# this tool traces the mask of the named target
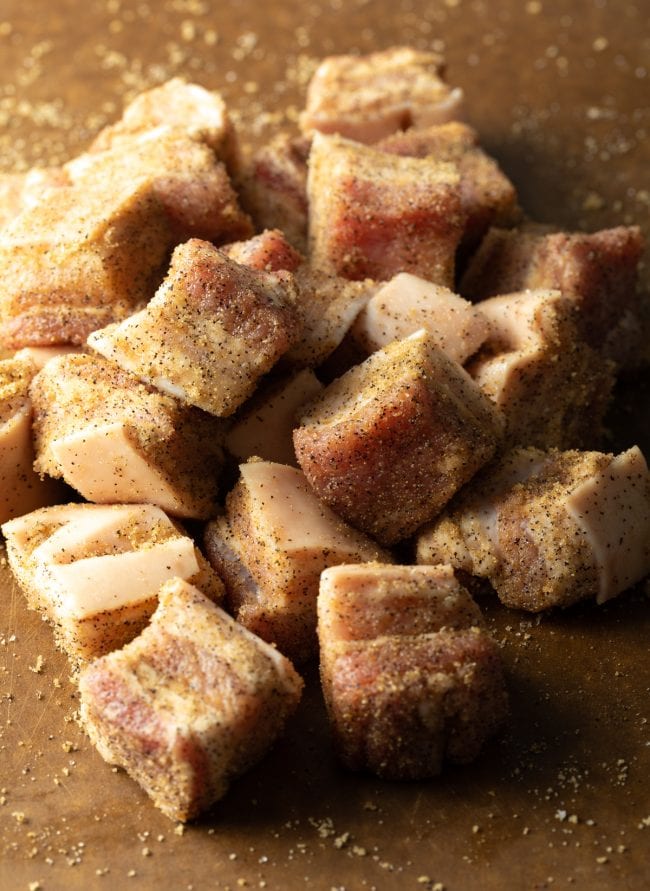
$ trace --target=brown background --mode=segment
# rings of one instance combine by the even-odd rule
[[[64,661],[53,649],[49,631],[25,605],[4,571],[0,633],[0,888],[25,889],[37,881],[43,889],[155,888],[382,889],[432,888],[437,881],[450,891],[551,888],[644,889],[650,886],[650,731],[648,645],[650,626],[647,594],[641,590],[603,608],[588,605],[539,620],[484,603],[508,667],[513,712],[508,728],[475,765],[426,784],[390,784],[343,773],[332,760],[315,676],[311,675],[304,706],[269,758],[236,785],[208,819],[178,835],[125,775],[113,772],[94,752],[72,719],[77,704]],[[65,159],[83,147],[94,132],[117,115],[125,97],[178,73],[223,91],[249,141],[294,122],[315,59],[332,51],[369,50],[398,42],[446,50],[451,81],[466,88],[468,118],[517,184],[523,205],[534,218],[584,229],[638,221],[648,233],[650,204],[650,29],[648,1],[592,0],[490,3],[469,0],[378,2],[302,2],[106,0],[0,0],[0,165],[6,170]],[[622,387],[612,419],[612,446],[649,445],[647,380],[637,379]]]

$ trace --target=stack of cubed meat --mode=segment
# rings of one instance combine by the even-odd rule
[[[82,721],[102,757],[130,773],[168,817],[194,819],[223,796],[234,778],[262,757],[299,704],[303,683],[294,666],[317,658],[334,745],[345,767],[390,778],[423,779],[437,774],[446,762],[470,762],[506,719],[507,699],[499,651],[463,581],[484,579],[508,607],[538,612],[592,597],[599,603],[624,592],[650,573],[650,474],[637,445],[617,456],[603,451],[604,420],[618,372],[642,364],[647,310],[636,279],[643,246],[638,226],[587,233],[560,232],[526,219],[512,184],[461,117],[462,91],[447,84],[444,60],[437,54],[400,47],[367,55],[324,59],[309,85],[299,133],[280,132],[254,152],[243,153],[221,95],[177,78],[142,94],[79,156],[61,167],[0,176],[0,309],[5,357],[0,363],[0,463],[4,483],[0,511],[10,565],[29,602],[50,623],[79,680]]]

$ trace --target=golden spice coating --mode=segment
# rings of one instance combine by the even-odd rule
[[[290,365],[300,367],[316,367],[323,363],[341,344],[357,316],[374,292],[377,286],[373,280],[351,281],[336,275],[323,272],[306,263],[296,269],[297,303],[302,321],[302,333],[300,338],[285,355],[284,361]]]
[[[296,137],[282,133],[276,135],[270,142],[256,151],[246,165],[238,182],[239,195],[243,206],[251,215],[258,229],[278,229],[283,231],[290,243],[303,253],[307,248],[307,189],[308,159],[311,147],[311,137]]]
[[[222,464],[221,429],[218,420],[196,409],[181,406],[177,401],[146,386],[115,364],[100,357],[77,354],[57,358],[48,363],[33,381],[31,391],[34,407],[34,428],[37,457],[35,467],[40,472],[63,478],[89,500],[100,503],[154,503],[174,516],[205,519],[213,515],[216,506],[217,478]]]
[[[507,702],[498,647],[483,628],[482,614],[466,590],[459,585],[450,566],[417,567],[368,564],[361,566],[339,566],[322,572],[318,602],[318,629],[321,657],[321,680],[337,753],[347,767],[354,770],[366,770],[389,779],[421,779],[439,774],[444,760],[465,764],[477,756],[485,740],[497,730],[505,717]]]
[[[64,487],[50,479],[41,479],[33,468],[35,455],[32,437],[32,404],[29,394],[30,383],[37,372],[37,366],[27,357],[17,357],[0,361],[0,523],[40,507],[56,503],[65,498]]]
[[[209,243],[193,238],[175,249],[167,277],[146,308],[123,322],[93,333],[88,340],[90,347],[163,392],[218,416],[229,416],[253,392],[259,380],[300,336],[300,319],[295,307],[295,291],[291,275],[285,272],[269,273],[241,266]]]
[[[282,271],[295,272],[305,259],[289,243],[284,233],[278,229],[265,229],[264,231],[246,240],[235,242],[222,246],[223,251],[231,260],[254,269],[270,272]]]
[[[501,170],[497,162],[480,148],[476,131],[466,124],[456,121],[445,124],[434,125],[424,129],[412,129],[389,136],[374,146],[388,153],[421,158],[431,157],[435,160],[456,163],[460,176],[460,189],[461,203],[466,217],[462,245],[465,250],[470,249],[478,243],[490,226],[505,226],[515,223],[521,215],[514,186]]]
[[[241,466],[240,480],[227,498],[225,515],[208,524],[205,536],[205,549],[210,562],[225,582],[229,604],[238,621],[265,640],[276,644],[281,651],[297,661],[303,661],[314,654],[316,647],[316,603],[320,573],[327,567],[342,563],[359,563],[375,560],[391,561],[390,555],[365,536],[351,528],[317,499],[300,471],[291,467],[264,461],[253,461]]]
[[[432,519],[463,484],[493,456],[501,434],[502,420],[499,412],[460,366],[448,359],[423,330],[379,351],[326,388],[323,394],[311,404],[293,435],[298,462],[317,495],[346,521],[387,545],[409,537],[420,525]]]
[[[496,403],[506,419],[505,444],[564,449],[597,445],[603,434],[603,420],[614,386],[613,363],[606,361],[579,338],[575,303],[557,291],[535,290],[487,299],[477,305],[489,323],[490,334],[479,355],[468,366],[469,373],[485,393]]]
[[[0,173],[0,229],[27,208],[31,207],[40,200],[45,192],[69,184],[69,179],[62,167],[35,167],[23,173]]]
[[[636,446],[618,456],[596,452],[558,451],[545,452],[534,449],[515,449],[470,483],[444,515],[418,536],[417,563],[447,562],[455,568],[489,580],[502,602],[511,607],[537,612],[556,606],[566,606],[594,595],[600,603],[617,595],[650,572],[650,477],[644,457]]]
[[[519,231],[491,229],[468,267],[461,282],[460,292],[472,300],[529,289],[556,289],[573,298],[578,309],[577,320],[579,335],[592,347],[624,367],[633,366],[641,349],[645,346],[643,326],[640,321],[642,307],[637,285],[638,269],[644,245],[639,226],[621,226],[592,233],[551,232],[547,228],[532,225]]]
[[[3,525],[9,563],[27,598],[29,606],[40,611],[54,627],[56,641],[76,666],[127,644],[144,629],[156,606],[159,587],[169,578],[179,577],[197,586],[216,603],[223,599],[223,585],[187,534],[154,505],[109,505],[68,504],[37,510]]]
[[[233,779],[259,761],[281,732],[288,716],[296,709],[304,685],[290,662],[211,603],[199,590],[176,578],[163,586],[159,594],[159,605],[149,626],[131,644],[91,663],[80,676],[81,720],[103,759],[124,768],[169,818],[182,821],[193,819],[224,795]]]
[[[392,341],[406,337],[421,329],[427,330],[435,344],[451,359],[462,364],[475,353],[488,336],[489,324],[481,310],[443,286],[434,284],[409,273],[399,273],[388,282],[378,287],[358,316],[351,330],[352,337],[368,354],[385,346]]]
[[[321,62],[308,86],[306,106],[300,120],[301,131],[308,134],[315,130],[324,133],[336,133],[364,143],[372,143],[396,131],[411,127],[442,123],[460,117],[463,90],[448,87],[443,78],[446,63],[440,55],[404,47],[394,47],[386,50],[361,56],[355,55],[331,56]]]
[[[354,280],[366,278],[386,280],[400,272],[409,272],[436,283],[453,288],[455,255],[464,227],[464,215],[460,198],[460,178],[456,165],[432,160],[391,155],[340,137],[315,134],[310,156],[308,184],[310,257],[314,267]]]

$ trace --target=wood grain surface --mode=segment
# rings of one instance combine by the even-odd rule
[[[136,785],[101,761],[75,723],[76,693],[46,625],[26,609],[23,597],[2,566],[0,624],[0,889],[239,889],[446,889],[452,891],[559,888],[643,890],[650,886],[650,613],[647,593],[641,588],[601,608],[588,604],[538,619],[502,608],[490,598],[482,602],[506,661],[512,711],[507,728],[475,764],[426,783],[394,784],[345,773],[332,759],[315,669],[309,669],[305,702],[280,742],[257,768],[238,782],[206,819],[182,831],[153,808]],[[316,60],[327,53],[382,48],[398,42],[446,50],[450,80],[467,91],[467,118],[519,188],[522,205],[533,218],[587,230],[634,221],[650,232],[650,33],[648,0],[562,0],[331,1],[179,0],[0,0],[0,166],[6,170],[61,161],[79,151],[99,128],[117,116],[124,98],[178,73],[224,92],[247,144],[294,123]],[[611,448],[650,443],[648,379],[641,374],[620,387],[611,417]]]

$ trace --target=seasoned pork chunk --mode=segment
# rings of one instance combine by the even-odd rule
[[[441,56],[404,47],[395,47],[363,56],[331,56],[322,61],[308,87],[306,107],[300,122],[303,132],[337,133],[360,142],[372,143],[398,130],[403,130],[411,126],[425,126],[442,123],[460,117],[462,92],[459,88],[450,88],[443,79],[445,64]]]
[[[0,310],[4,323],[2,335],[5,346],[12,348],[34,345],[82,344],[90,331],[128,315],[151,294],[166,256],[170,238],[169,225],[146,179],[123,177],[116,180],[101,179],[60,188],[45,195],[42,200],[24,211],[0,231],[0,276],[3,282]]]
[[[286,354],[283,360],[290,365],[300,367],[316,367],[324,362],[341,344],[357,316],[376,289],[376,283],[371,279],[353,281],[320,271],[304,263],[295,273],[295,280],[298,291],[298,306],[302,321],[302,335]]]
[[[572,451],[563,452],[516,448],[500,462],[472,481],[446,513],[418,537],[417,563],[449,562],[455,568],[489,580],[505,605],[536,612],[555,606],[567,606],[579,600],[595,596],[599,604],[617,595],[650,573],[650,477],[644,457],[636,446],[619,455]]]
[[[31,608],[40,610],[53,626],[58,644],[74,662],[93,659],[129,642],[144,628],[155,609],[159,587],[168,579],[178,577],[198,586],[214,601],[221,602],[224,587],[190,538],[157,507],[150,505],[112,505],[68,504],[38,510],[2,525],[9,561],[15,576],[24,590]]]
[[[352,770],[366,770],[390,779],[419,779],[439,774],[444,760],[465,764],[477,756],[485,740],[497,730],[505,717],[507,702],[498,647],[483,628],[482,614],[466,590],[459,585],[450,566],[415,567],[368,564],[361,566],[339,566],[322,572],[318,602],[318,629],[321,657],[321,679],[336,748],[344,764]]]
[[[322,391],[323,387],[311,370],[304,369],[294,374],[258,391],[246,405],[226,436],[225,445],[228,451],[241,462],[255,456],[265,460],[295,466],[296,460],[292,436],[299,410]]]
[[[489,328],[488,322],[480,308],[474,306],[448,289],[407,273],[400,273],[378,288],[357,318],[351,332],[355,340],[369,353],[423,329],[427,330],[433,342],[451,359],[462,364],[475,353],[488,336]]]
[[[283,232],[277,229],[266,230],[246,240],[237,242],[223,246],[223,250],[229,258],[236,262],[254,269],[270,272],[274,272],[282,270],[293,272],[300,266],[304,259],[288,242]]]
[[[69,185],[69,179],[62,167],[35,167],[23,173],[0,173],[0,228],[10,222],[24,210],[32,206],[40,200],[46,191],[59,188],[60,186]]]
[[[53,359],[33,380],[31,391],[34,408],[34,427],[37,457],[35,467],[38,472],[64,479],[88,500],[100,503],[154,503],[174,516],[206,519],[213,514],[216,506],[217,478],[222,463],[221,430],[218,420],[194,408],[188,408],[146,386],[111,362],[100,357],[79,354]]]
[[[234,150],[234,131],[228,115],[224,100],[217,91],[209,91],[198,85],[176,77],[159,86],[141,93],[126,107],[120,120],[114,124],[103,129],[94,140],[90,150],[94,152],[107,150],[160,126],[181,133],[197,142],[205,143],[220,159],[230,163]]]
[[[297,706],[303,682],[287,659],[238,624],[191,585],[175,578],[160,589],[158,607],[149,626],[131,644],[91,663],[80,676],[81,719],[103,759],[124,768],[170,819],[184,821],[195,818],[225,794],[232,780],[259,760],[281,732],[287,718]]]
[[[298,337],[300,332],[299,316],[295,308],[295,292],[291,275],[285,272],[269,273],[239,265],[209,243],[194,239],[176,247],[167,277],[146,308],[123,322],[95,332],[88,339],[89,346],[161,391],[218,416],[230,415],[253,392],[259,380]]]
[[[170,231],[170,247],[191,237],[205,238],[218,243],[252,236],[251,221],[241,208],[224,164],[217,159],[211,147],[179,130],[162,125],[118,140],[104,151],[84,153],[67,164],[65,169],[73,182],[81,186],[93,187],[93,182],[125,178],[145,180],[165,217]]]
[[[517,231],[491,229],[473,258],[461,282],[461,293],[471,299],[481,300],[490,296],[537,288],[554,289],[573,297],[579,310],[578,317],[579,333],[590,346],[624,366],[632,366],[642,346],[643,331],[639,319],[641,307],[637,286],[637,269],[643,250],[643,239],[638,226],[618,227],[589,234],[583,233],[549,232],[547,228],[533,226]]]
[[[400,272],[410,272],[435,283],[453,287],[455,254],[463,232],[464,218],[460,197],[460,178],[455,165],[432,160],[395,156],[339,137],[315,134],[310,158],[308,183],[310,256],[313,265],[323,270],[354,280],[366,278],[386,280]]]
[[[597,444],[603,433],[603,419],[614,385],[613,367],[580,339],[577,328],[575,304],[558,291],[536,290],[484,300],[478,305],[490,326],[490,335],[480,354],[467,369],[479,386],[500,408],[506,419],[506,444],[545,448],[581,448]]]
[[[241,478],[227,499],[225,515],[207,525],[205,545],[208,558],[225,583],[230,606],[238,621],[267,641],[276,643],[281,652],[301,662],[316,650],[316,605],[320,572],[327,567],[343,563],[359,563],[376,560],[390,561],[390,556],[369,539],[348,526],[317,499],[299,470],[271,462],[253,461],[241,466]]]
[[[491,225],[504,226],[516,222],[520,216],[515,188],[499,167],[496,161],[484,152],[478,144],[478,135],[474,129],[464,123],[452,122],[421,129],[414,129],[392,135],[377,143],[376,148],[389,153],[412,157],[426,158],[455,163],[459,169],[461,203],[466,218],[462,244],[463,249],[470,249],[478,243]]]
[[[29,394],[30,383],[37,372],[36,366],[26,357],[0,360],[0,523],[43,506],[53,504],[65,498],[64,487],[50,479],[41,479],[33,468],[35,455],[32,437],[32,404]]]
[[[502,416],[461,367],[446,357],[426,332],[421,331],[380,351],[327,387],[322,395],[311,404],[293,435],[298,462],[317,495],[348,522],[387,545],[410,536],[419,526],[433,518],[465,482],[493,456],[501,434]]]
[[[288,134],[278,134],[266,145],[257,150],[246,165],[238,183],[241,203],[250,214],[259,229],[281,229],[294,247],[303,252],[307,250],[307,190],[308,158],[311,146],[311,138],[293,137]]]

